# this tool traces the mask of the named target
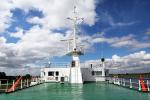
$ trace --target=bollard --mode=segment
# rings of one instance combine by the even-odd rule
[[[1,85],[1,79],[0,81],[0,87]]]
[[[147,79],[147,87],[148,91],[150,91],[149,86],[149,81]]]
[[[139,91],[141,91],[140,79],[138,83],[139,83]]]
[[[130,88],[132,88],[132,80],[130,78]]]

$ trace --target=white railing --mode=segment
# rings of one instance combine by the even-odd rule
[[[68,68],[70,65],[70,63],[61,62],[63,63],[54,62],[56,63],[46,64],[46,67],[57,68],[57,67],[62,68]]]
[[[14,87],[12,88],[12,91],[15,91],[21,89],[28,88],[28,87],[40,84],[44,82],[45,81],[41,80],[42,79],[38,77],[34,77],[30,79],[21,79],[16,88]],[[15,82],[16,80],[1,79],[0,80],[0,92],[8,92],[8,91],[13,85],[14,86]]]
[[[139,79],[135,79],[131,78],[132,79],[126,78],[121,78],[111,77],[107,77],[107,79],[109,82],[110,83],[120,86],[121,86],[133,89],[137,90],[142,91],[142,87]],[[144,79],[144,84],[146,88],[147,92],[150,92],[150,86],[149,82],[150,84],[150,79]]]

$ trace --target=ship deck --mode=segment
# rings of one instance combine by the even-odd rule
[[[104,83],[92,83],[81,85],[81,84],[79,85],[54,83],[45,83],[34,87],[28,88],[21,91],[13,92],[15,93],[6,94],[4,93],[0,94],[0,100],[137,100],[135,99],[142,100],[149,100],[150,98],[150,94],[148,93],[139,92],[134,90],[120,87],[115,85]]]

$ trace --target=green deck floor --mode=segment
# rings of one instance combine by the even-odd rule
[[[142,93],[137,91],[124,88],[109,84],[91,83],[90,84],[78,85],[63,84],[53,83],[46,83],[33,87],[28,88],[23,90],[8,94],[0,94],[0,100],[150,100],[150,93]]]

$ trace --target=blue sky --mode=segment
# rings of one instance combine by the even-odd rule
[[[75,0],[70,1],[68,0],[61,0],[63,1],[56,0],[52,1],[32,0],[33,1],[28,0],[24,1],[24,0],[17,1],[13,0],[7,0],[9,1],[2,0],[0,11],[1,14],[0,17],[0,65],[3,67],[10,67],[11,65],[14,67],[19,66],[23,66],[29,64],[33,64],[49,57],[51,61],[56,62],[64,62],[72,60],[67,56],[63,56],[68,52],[66,51],[67,43],[60,42],[61,39],[71,38],[72,31],[71,30],[72,24],[65,18],[72,16],[73,6],[75,5],[77,6],[77,10],[80,16],[85,18],[83,24],[79,27],[80,33],[79,40],[79,44],[85,44],[85,55],[80,57],[82,62],[89,60],[95,60],[99,59],[103,57],[109,59],[115,59],[119,56],[119,59],[124,58],[130,58],[139,59],[141,56],[141,59],[150,59],[150,12],[150,1],[148,0],[79,0],[81,1]],[[53,6],[49,6],[50,3]]]
[[[89,35],[94,34],[99,32],[105,32],[105,36],[110,38],[113,37],[119,37],[126,36],[130,34],[132,34],[136,37],[134,38],[140,42],[150,42],[150,36],[146,34],[144,34],[150,26],[150,19],[149,21],[150,15],[149,11],[150,9],[150,2],[147,0],[104,0],[103,3],[97,4],[96,9],[96,11],[98,16],[98,20],[95,24],[95,25],[91,27],[87,26],[83,27],[86,33],[91,34]],[[150,48],[149,47],[137,49],[138,50],[130,50],[131,48],[126,47],[114,48],[110,47],[110,45],[106,43],[99,43],[95,45],[96,51],[93,55],[101,57],[101,53],[99,52],[103,51],[104,54],[102,55],[105,57],[110,57],[114,54],[119,54],[117,55],[123,56],[127,55],[130,53],[136,52],[142,50],[147,51],[145,52],[150,52]],[[113,24],[112,26],[110,21],[112,21],[114,25]],[[122,23],[122,25],[119,25],[119,23]],[[146,37],[149,39],[144,39]],[[103,45],[103,48],[100,46]]]
[[[101,4],[101,2],[96,5],[96,10],[98,21],[92,27],[90,26],[84,26],[82,27],[86,34],[92,35],[96,33],[105,33],[105,36],[109,38],[126,36],[130,34],[134,35],[135,39],[140,42],[145,42],[149,43],[150,41],[150,36],[144,33],[149,29],[150,25],[150,19],[149,21],[150,16],[149,12],[150,8],[150,2],[147,0],[104,0]],[[97,59],[102,57],[100,56],[102,56],[106,58],[110,58],[115,54],[122,56],[128,55],[128,54],[136,52],[143,50],[149,53],[150,51],[150,47],[140,48],[133,50],[132,51],[130,47],[123,47],[115,48],[106,43],[98,43],[94,45],[95,51],[87,54],[85,55],[87,59]],[[119,24],[120,22],[120,26]]]

